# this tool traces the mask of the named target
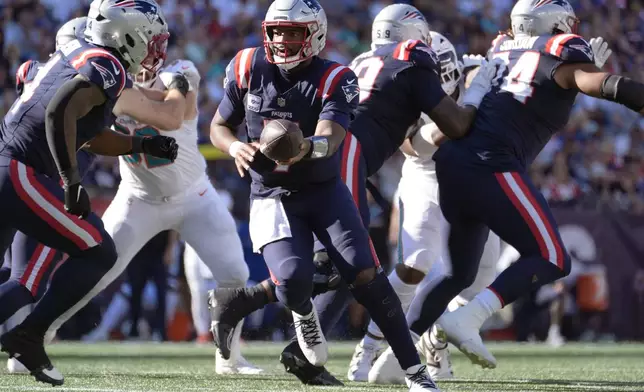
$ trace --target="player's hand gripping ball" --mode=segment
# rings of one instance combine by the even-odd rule
[[[299,154],[304,140],[303,134],[299,127],[296,123],[282,119],[272,120],[266,124],[260,136],[260,150],[265,156],[274,161],[279,162],[287,162]]]

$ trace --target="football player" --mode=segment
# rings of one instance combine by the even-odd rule
[[[2,243],[18,230],[47,246],[67,253],[70,257],[58,270],[47,291],[33,311],[23,322],[0,338],[1,349],[13,357],[19,356],[21,361],[38,380],[56,385],[63,384],[64,378],[52,365],[44,349],[43,340],[48,325],[59,317],[65,307],[83,297],[116,261],[114,245],[99,219],[91,210],[88,195],[81,185],[76,150],[81,147],[98,154],[116,155],[141,152],[172,160],[176,158],[177,146],[173,138],[133,138],[120,135],[105,129],[114,121],[112,110],[123,89],[130,86],[125,72],[146,68],[154,68],[163,62],[168,35],[166,23],[155,2],[142,0],[120,4],[114,1],[96,1],[92,3],[89,16],[96,33],[87,42],[75,40],[62,47],[42,66],[6,115],[0,129],[2,140],[0,150],[3,210]],[[128,35],[131,45],[123,46],[120,38]],[[114,35],[116,29],[127,35]]]

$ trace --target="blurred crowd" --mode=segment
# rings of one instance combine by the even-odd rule
[[[571,120],[566,129],[553,138],[532,168],[534,179],[552,204],[626,210],[639,214],[644,214],[644,124],[637,115],[616,104],[580,96]],[[169,21],[171,32],[169,59],[188,58],[197,65],[203,77],[200,98],[200,120],[201,142],[208,143],[208,125],[223,94],[222,82],[226,65],[240,48],[262,45],[261,22],[270,0],[159,0]],[[7,110],[15,98],[13,77],[18,66],[27,59],[47,59],[54,46],[54,35],[60,25],[71,18],[86,14],[89,0],[1,0],[2,27],[0,45],[3,55],[0,61],[0,115]],[[611,71],[623,73],[644,81],[644,22],[644,8],[639,0],[572,0],[581,24],[581,34],[587,38],[601,36],[608,40],[614,52],[606,67]],[[425,14],[433,29],[443,33],[453,42],[459,53],[484,53],[498,31],[507,29],[513,0],[448,0],[440,1],[419,0],[410,2]],[[389,0],[321,0],[329,19],[329,34],[324,55],[341,63],[349,63],[353,57],[369,48],[371,21],[381,8],[393,2]],[[108,160],[99,164],[89,181],[104,188],[112,188],[118,185],[118,170],[114,170],[115,160]],[[243,187],[237,179],[227,177],[236,174],[224,165],[213,174],[224,187],[232,187],[233,194]],[[389,170],[385,174],[394,178],[381,178],[384,187],[397,183],[397,170]],[[395,167],[400,163],[394,158],[391,164]],[[391,197],[394,192],[384,191]]]
[[[551,204],[582,208],[622,210],[644,215],[644,120],[619,105],[586,97],[579,97],[569,124],[548,143],[531,168],[533,178]],[[194,61],[202,76],[199,103],[200,143],[208,144],[208,126],[223,95],[223,80],[226,66],[239,49],[262,45],[261,23],[271,0],[158,0],[168,18],[171,32],[168,60],[183,58]],[[0,51],[0,115],[4,115],[15,99],[14,75],[20,64],[29,59],[46,60],[54,48],[55,31],[67,20],[87,14],[89,0],[0,0]],[[608,40],[614,53],[605,68],[644,81],[644,9],[639,0],[572,0],[581,22],[581,34],[587,38],[601,36]],[[509,27],[509,13],[514,0],[419,0],[410,2],[425,14],[432,28],[448,37],[460,53],[484,54],[497,33]],[[328,15],[329,27],[325,57],[347,65],[356,55],[369,50],[372,18],[392,0],[320,0]],[[243,229],[248,217],[247,184],[239,178],[232,162],[225,160],[209,161],[209,172],[217,188],[230,203],[231,210],[240,225],[240,235],[247,239]],[[372,202],[372,235],[380,258],[386,266],[396,242],[396,213],[389,207]],[[112,158],[100,158],[85,180],[107,202],[119,184],[118,162]],[[384,196],[391,201],[396,191],[402,158],[399,154],[391,159],[373,179]],[[355,306],[348,314],[348,328],[361,329],[361,310]],[[250,276],[258,282],[266,271],[259,259],[257,276]],[[248,259],[254,257],[247,248]],[[100,209],[96,200],[93,205]]]

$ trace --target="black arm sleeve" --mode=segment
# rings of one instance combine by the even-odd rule
[[[70,157],[65,129],[65,113],[69,105],[72,98],[79,90],[92,87],[90,82],[81,78],[74,78],[65,83],[59,89],[52,98],[47,107],[46,111],[45,122],[46,136],[51,153],[61,176],[68,176],[62,180],[67,184],[71,184],[80,182],[80,176],[76,167],[73,167]],[[77,152],[71,151],[74,155]]]

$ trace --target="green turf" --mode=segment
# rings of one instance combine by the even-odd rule
[[[214,360],[211,347],[199,347],[189,344],[135,344],[131,343],[87,344],[55,344],[49,347],[52,360],[66,376],[65,385],[54,391],[120,392],[145,391],[174,391],[178,392],[201,391],[225,392],[232,391],[266,392],[289,391],[405,391],[404,386],[378,386],[347,382],[346,388],[304,387],[295,378],[285,373],[277,360],[282,344],[252,342],[245,346],[243,352],[248,360],[264,368],[268,372],[261,376],[218,376],[214,374]],[[613,391],[617,392],[644,391],[644,345],[628,344],[583,345],[571,344],[557,350],[541,345],[491,344],[490,348],[500,363],[496,370],[483,370],[471,365],[464,356],[453,350],[452,359],[457,379],[439,384],[443,391]],[[35,382],[31,376],[8,375],[3,365],[0,374],[0,391],[52,391],[51,387]],[[327,365],[331,372],[346,382],[346,370],[354,345],[343,343],[331,346],[331,359]]]

